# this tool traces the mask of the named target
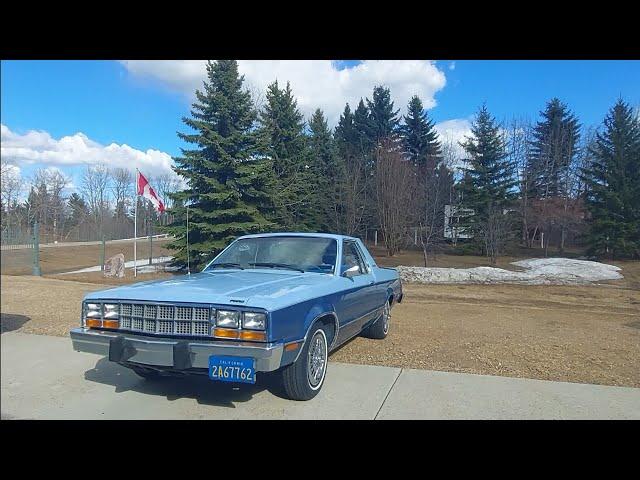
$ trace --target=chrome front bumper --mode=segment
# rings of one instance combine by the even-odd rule
[[[93,330],[81,327],[71,330],[70,334],[74,350],[107,356],[111,361],[135,363],[154,366],[166,367],[178,370],[185,370],[191,368],[208,368],[210,355],[222,355],[254,358],[256,371],[272,371],[278,369],[281,365],[283,345],[275,343],[255,344],[244,342],[196,340],[151,337],[122,332]]]

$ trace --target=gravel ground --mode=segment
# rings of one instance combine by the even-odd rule
[[[405,285],[405,300],[393,308],[390,334],[384,342],[358,337],[333,354],[332,359],[336,361],[424,369],[610,385],[640,387],[640,291],[610,286],[552,286],[490,285]]]
[[[640,387],[640,290],[611,286],[439,285],[405,285],[405,301],[393,308],[390,334],[384,342],[357,337],[331,356],[332,361],[448,371],[635,387]],[[106,288],[102,285],[47,278],[1,276],[2,330],[64,336],[78,324],[80,301],[85,292]]]
[[[100,285],[49,279],[39,277],[23,276],[10,276],[2,275],[0,279],[1,283],[1,300],[0,304],[2,332],[11,331],[49,335],[66,336],[70,329],[79,326],[81,302],[84,295],[88,292],[106,288]]]

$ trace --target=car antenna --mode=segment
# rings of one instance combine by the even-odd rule
[[[189,240],[189,205],[187,202],[186,219],[186,236],[187,258],[187,273],[189,277],[190,275],[190,261]]]

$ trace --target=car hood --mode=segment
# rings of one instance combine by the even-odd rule
[[[261,270],[217,270],[158,281],[143,282],[111,289],[92,292],[84,297],[88,300],[92,299],[164,302],[185,302],[245,306],[275,310],[299,302],[307,300],[318,295],[318,287],[329,284],[335,277],[329,274],[301,273],[287,271]]]

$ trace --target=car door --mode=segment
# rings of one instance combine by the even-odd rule
[[[365,323],[370,320],[377,306],[376,302],[375,281],[372,271],[367,264],[356,242],[352,240],[343,240],[340,266],[340,275],[341,290],[339,303],[337,307],[340,324],[340,329],[338,342],[343,341],[357,334]],[[359,269],[359,273],[350,277],[345,277],[343,272],[356,265]]]

